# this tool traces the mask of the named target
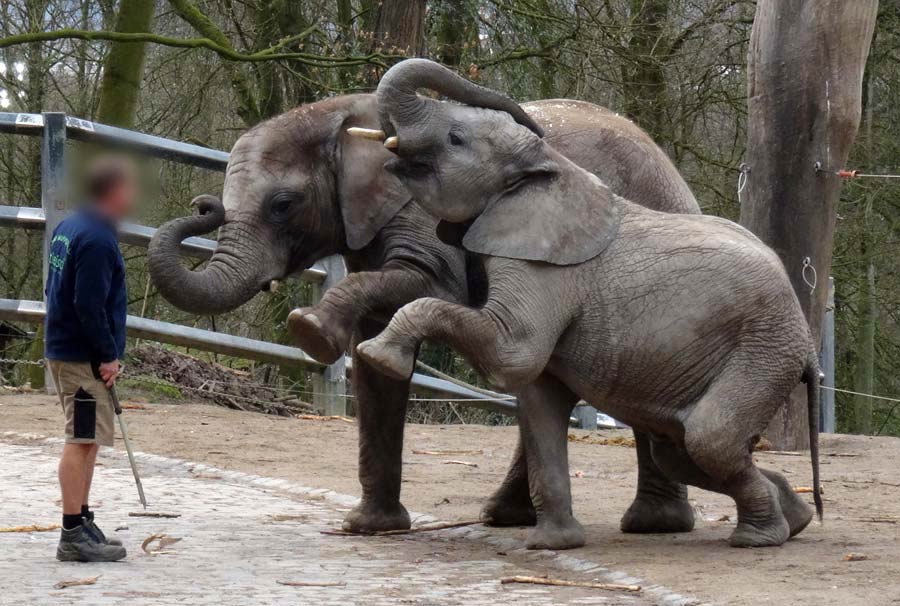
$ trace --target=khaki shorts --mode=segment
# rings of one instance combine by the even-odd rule
[[[65,433],[66,443],[89,444],[96,444],[104,446],[113,446],[114,436],[114,408],[105,384],[94,377],[89,363],[49,360],[49,368],[64,412],[66,424]]]

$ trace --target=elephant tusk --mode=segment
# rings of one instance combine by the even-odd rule
[[[381,130],[356,127],[351,127],[347,129],[347,133],[351,136],[369,139],[383,142],[386,136],[385,132]]]
[[[384,142],[384,147],[388,149],[397,149],[399,145],[398,137],[393,136],[388,138]]]
[[[277,291],[280,287],[281,283],[279,280],[271,280],[269,284],[269,292],[273,294],[277,292]]]

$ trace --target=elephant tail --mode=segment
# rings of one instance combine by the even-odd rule
[[[814,350],[810,353],[802,378],[807,387],[809,437],[813,476],[813,495],[817,516],[821,523],[823,516],[823,505],[821,493],[819,457],[819,429],[821,384],[822,377],[817,356]]]

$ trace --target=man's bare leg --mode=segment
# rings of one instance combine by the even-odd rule
[[[58,469],[58,474],[62,499],[63,515],[81,515],[82,505],[86,503],[90,480],[86,471],[88,462],[91,462],[90,476],[92,477],[93,469],[93,463],[97,448],[96,444],[65,443]]]

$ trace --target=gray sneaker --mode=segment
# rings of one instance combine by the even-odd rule
[[[93,536],[98,542],[116,546],[121,546],[123,545],[122,541],[116,538],[107,538],[103,531],[98,527],[94,521],[93,515],[89,517],[83,517],[83,524],[87,532]]]
[[[126,551],[124,547],[106,544],[99,542],[88,532],[84,526],[79,526],[73,529],[62,529],[57,550],[57,559],[61,561],[96,562],[112,562],[120,560],[126,557]]]

